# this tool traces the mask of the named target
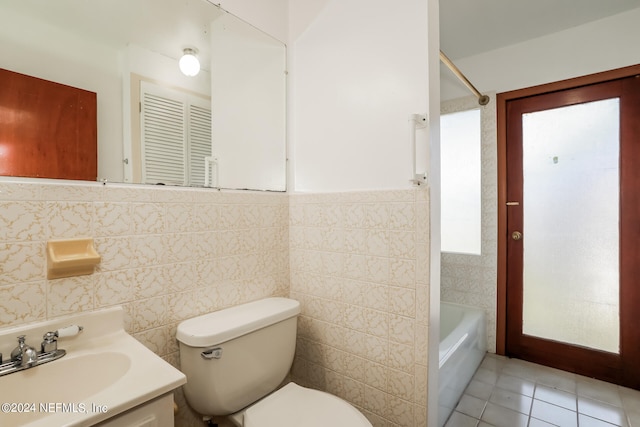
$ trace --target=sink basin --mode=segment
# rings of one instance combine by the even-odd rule
[[[124,331],[123,322],[123,311],[120,306],[107,309],[13,328],[0,329],[0,353],[9,354],[15,345],[15,336],[26,335],[28,344],[32,345],[47,332],[75,324],[84,326],[83,332],[74,337],[60,337],[57,348],[66,350],[66,355],[59,359],[0,377],[0,427],[69,426],[88,426],[129,414],[136,409],[169,396],[168,401],[172,402],[171,392],[186,382],[185,375],[170,365]],[[172,405],[165,405],[162,410],[168,412],[164,417],[172,415]]]
[[[126,354],[113,352],[83,354],[75,357],[65,356],[61,359],[5,376],[2,382],[2,402],[21,403],[34,403],[36,406],[34,411],[18,413],[0,413],[0,426],[10,425],[16,422],[28,422],[48,415],[47,410],[51,408],[55,412],[59,408],[46,406],[41,408],[40,404],[48,405],[52,403],[78,404],[92,400],[91,396],[103,391],[115,383],[126,374],[131,365],[131,360]],[[4,391],[10,391],[6,397]],[[78,405],[78,410],[83,409]]]
[[[56,361],[48,363],[10,375],[6,377],[7,382],[3,381],[3,388],[7,387],[12,390],[11,395],[12,400],[18,402],[47,401],[38,398],[44,392],[50,394],[54,401],[65,402],[77,402],[91,396],[113,384],[127,372],[131,363],[130,359],[122,353],[106,352],[107,353],[87,354],[76,357],[66,356]],[[76,380],[90,377],[91,381],[80,381]]]

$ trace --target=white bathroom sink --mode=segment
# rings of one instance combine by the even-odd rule
[[[112,352],[82,354],[75,357],[64,357],[58,360],[5,376],[0,381],[3,389],[2,394],[2,404],[8,401],[16,403],[15,410],[23,413],[15,413],[0,411],[0,425],[5,426],[17,421],[26,422],[35,420],[63,410],[63,406],[55,407],[56,403],[70,403],[70,411],[74,403],[79,404],[88,398],[97,394],[118,382],[130,368],[132,362],[126,354]],[[33,408],[18,408],[18,403],[32,403],[37,405]],[[81,413],[82,407],[78,406],[77,410]]]
[[[104,353],[91,353],[74,357],[67,355],[58,360],[29,369],[2,377],[2,388],[12,390],[10,394],[12,400],[19,402],[26,402],[36,400],[45,402],[51,398],[63,402],[77,402],[87,397],[92,396],[112,385],[125,375],[131,365],[129,357],[121,353],[106,352]],[[74,379],[90,379],[90,381],[78,381]]]
[[[97,312],[92,312],[72,318],[60,319],[24,327],[0,330],[0,352],[7,355],[15,345],[15,336],[27,334],[27,344],[36,347],[44,333],[72,324],[84,325],[84,331],[76,337],[58,339],[58,348],[66,350],[67,354],[60,359],[0,377],[0,426],[83,426],[95,424],[170,392],[186,382],[185,375],[167,363],[125,332],[122,326],[122,308],[113,308]]]

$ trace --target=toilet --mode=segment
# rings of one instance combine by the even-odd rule
[[[179,342],[181,369],[188,379],[183,387],[186,400],[193,409],[205,417],[226,416],[237,427],[327,427],[368,427],[372,426],[363,414],[347,402],[328,393],[303,387],[291,382],[280,388],[292,365],[296,342],[297,317],[300,312],[300,302],[291,299],[274,297],[260,300],[210,313],[184,321],[178,325],[176,338]]]

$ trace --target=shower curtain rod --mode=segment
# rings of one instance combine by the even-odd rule
[[[461,81],[463,83],[475,94],[478,99],[478,103],[483,106],[488,104],[490,100],[489,96],[481,94],[473,85],[456,66],[440,49],[440,59]]]

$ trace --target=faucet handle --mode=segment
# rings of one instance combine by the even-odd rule
[[[43,353],[48,352],[56,351],[57,349],[57,337],[55,332],[48,332],[44,334],[42,343],[41,344],[41,350]]]
[[[26,338],[26,335],[21,335],[17,337],[18,342],[18,346],[11,351],[11,360],[14,361],[20,361],[22,358],[22,354],[23,350],[26,346],[25,342]]]
[[[77,335],[84,330],[83,326],[73,324],[66,327],[61,328],[55,331],[56,338],[57,337],[61,338],[65,337],[69,337]]]
[[[75,325],[71,325],[66,327],[61,328],[55,331],[51,331],[44,334],[42,343],[41,344],[41,350],[44,354],[44,352],[51,352],[57,350],[57,339],[60,338],[75,336],[84,330],[83,326]]]
[[[26,337],[25,335],[21,335],[17,337],[18,341],[18,346],[12,351],[11,356],[12,361],[16,362],[23,366],[32,367],[37,361],[37,352],[33,348],[29,346],[25,343]]]

